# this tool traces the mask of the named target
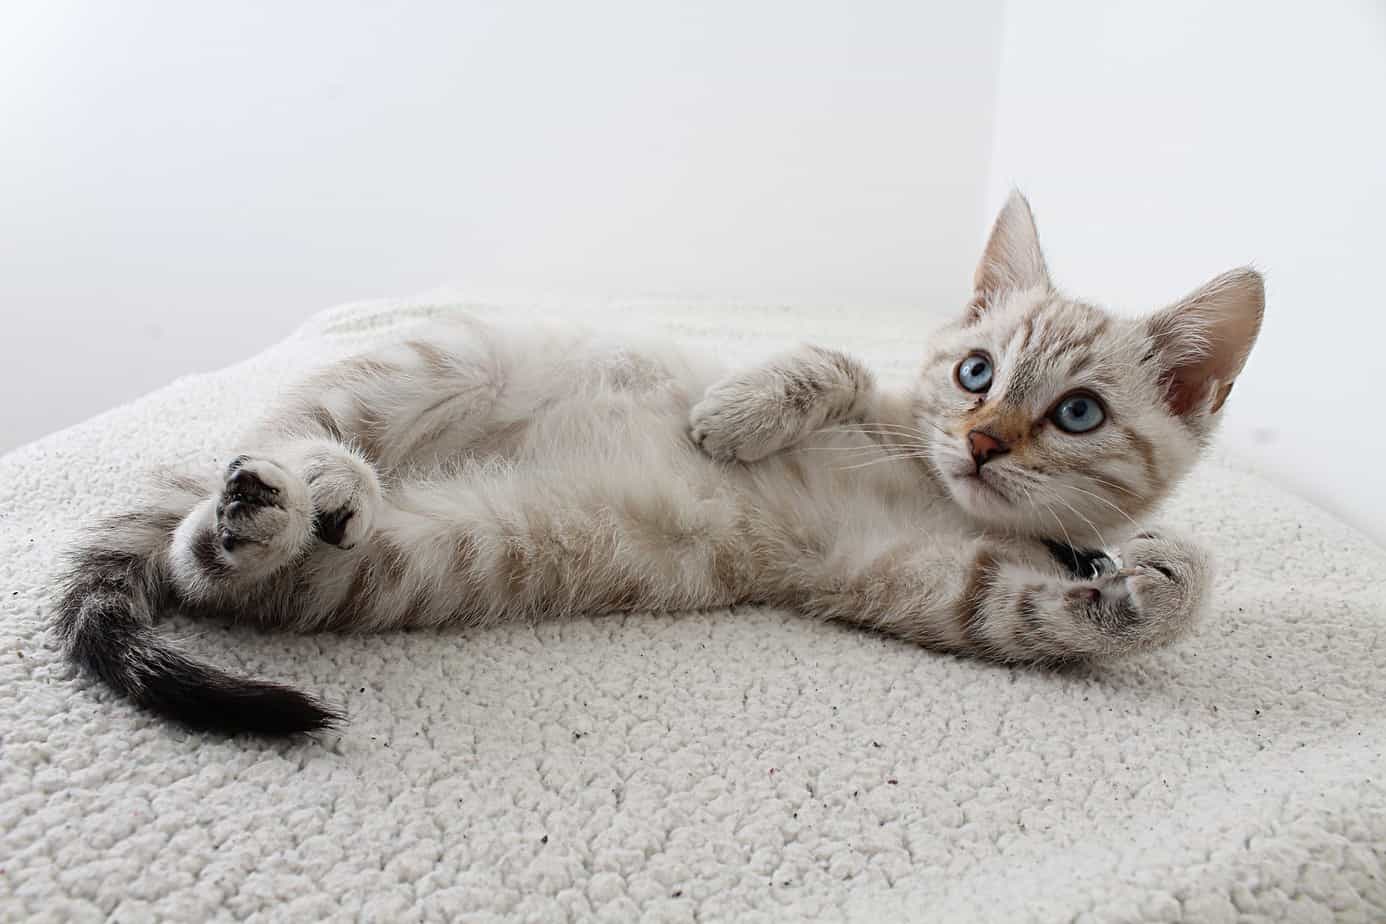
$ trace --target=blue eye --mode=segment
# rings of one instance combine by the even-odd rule
[[[1055,408],[1050,416],[1054,423],[1064,431],[1075,434],[1088,432],[1099,426],[1105,419],[1105,412],[1099,400],[1092,395],[1080,393],[1065,397]]]
[[[993,375],[992,363],[989,357],[980,353],[973,353],[966,357],[957,367],[955,374],[957,381],[962,388],[973,393],[982,393],[987,391],[992,381]]]

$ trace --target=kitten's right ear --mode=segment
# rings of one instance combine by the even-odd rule
[[[1051,285],[1045,261],[1040,247],[1038,233],[1029,203],[1018,190],[1013,190],[996,219],[974,276],[974,296],[969,308],[969,321],[979,316],[1004,292],[1040,287],[1048,289]]]

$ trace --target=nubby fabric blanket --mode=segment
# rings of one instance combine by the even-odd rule
[[[0,458],[0,920],[721,921],[1368,922],[1386,919],[1386,551],[1223,457],[1201,464],[1159,520],[1202,538],[1220,563],[1214,605],[1195,635],[1169,650],[1109,666],[1060,672],[1009,668],[944,656],[871,634],[768,609],[606,617],[452,632],[287,636],[175,619],[167,629],[216,664],[307,688],[346,708],[349,725],[313,740],[271,742],[194,735],[137,711],[66,666],[46,628],[59,558],[78,526],[132,503],[143,468],[228,459],[234,437],[292,378],[439,311],[517,312],[534,307],[435,301],[361,304],[322,314],[285,342],[237,367],[192,378]],[[804,338],[858,353],[890,381],[909,376],[933,318],[739,306],[608,302],[539,306],[597,326],[657,328],[747,363]]]

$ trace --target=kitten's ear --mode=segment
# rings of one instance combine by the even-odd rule
[[[974,275],[974,297],[969,310],[970,319],[979,316],[1002,292],[1040,287],[1047,289],[1051,286],[1034,219],[1028,202],[1018,190],[1013,190],[994,223],[983,254]]]
[[[1153,314],[1144,324],[1153,348],[1151,356],[1162,365],[1166,401],[1173,413],[1183,416],[1217,413],[1226,399],[1258,335],[1264,310],[1264,283],[1260,274],[1247,266],[1220,275],[1174,305]]]

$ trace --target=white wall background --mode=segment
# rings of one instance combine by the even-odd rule
[[[1386,4],[1378,0],[1321,0],[1312,4],[1245,0],[1143,2],[1011,0],[1007,8],[989,200],[998,204],[1013,182],[1026,190],[1035,206],[1051,268],[1061,284],[1078,294],[1133,311],[1158,307],[1226,268],[1252,261],[1267,275],[1268,305],[1262,337],[1228,405],[1224,434],[1228,446],[1255,459],[1258,466],[1381,540],[1386,539],[1386,300],[1381,277],[1386,264]]]
[[[969,4],[891,0],[863,3],[466,2],[374,3],[7,0],[0,7],[0,343],[0,451],[153,389],[179,373],[223,366],[277,340],[311,312],[346,300],[413,293],[446,284],[619,295],[660,294],[878,303],[960,301],[969,277],[983,196],[1000,39],[1001,0]]]
[[[1055,274],[1075,292],[1132,311],[1165,303],[1223,268],[1253,260],[1268,274],[1270,302],[1264,336],[1229,407],[1228,440],[1292,486],[1386,539],[1380,346],[1386,333],[1378,276],[1386,246],[1386,5],[1379,0],[1102,2],[1003,0],[845,3],[481,2],[415,4],[6,0],[0,21],[0,451],[147,392],[178,374],[228,364],[279,338],[311,312],[345,300],[416,292],[448,283],[594,294],[691,296],[953,306],[962,300],[985,222],[1013,182],[1032,196]]]

